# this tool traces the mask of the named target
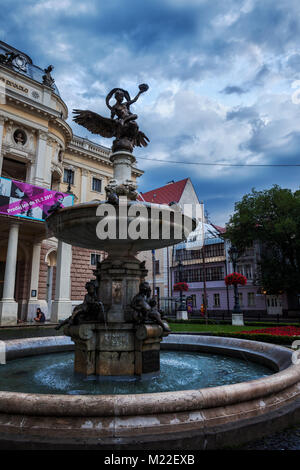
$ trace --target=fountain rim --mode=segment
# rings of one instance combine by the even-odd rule
[[[71,206],[62,207],[57,211],[49,215],[45,220],[50,220],[56,216],[60,214],[65,212],[74,211],[77,209],[85,207],[91,207],[100,205],[109,204],[108,200],[94,200],[87,202],[77,203]],[[154,207],[160,208],[166,210],[170,212],[175,212],[178,211],[167,204],[163,203],[157,203],[138,200],[133,200],[127,199],[126,206],[135,205],[142,205],[149,208]],[[196,224],[196,218],[188,215],[185,216],[192,219]],[[184,211],[181,210],[182,216]],[[117,207],[119,206],[114,206]]]
[[[278,345],[234,338],[207,336],[201,335],[189,335],[189,343],[186,342],[186,335],[173,335],[164,340],[165,349],[173,349],[188,350],[188,346],[209,348],[210,343],[214,353],[225,354],[238,349],[245,354],[260,357],[276,365],[279,371],[269,376],[250,381],[201,389],[126,395],[95,395],[33,394],[29,393],[0,391],[0,413],[42,416],[57,416],[100,417],[146,415],[152,415],[156,413],[167,413],[190,412],[203,409],[226,406],[264,398],[295,386],[299,388],[296,384],[300,381],[300,365],[289,365],[293,351]],[[15,359],[32,355],[70,350],[73,344],[67,337],[48,337],[6,341],[8,360]],[[181,341],[185,336],[185,342]]]

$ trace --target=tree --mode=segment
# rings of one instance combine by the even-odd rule
[[[241,201],[235,204],[235,211],[228,224],[225,236],[238,248],[241,253],[255,241],[261,242],[262,250],[257,277],[259,283],[269,293],[277,294],[284,291],[289,294],[295,294],[300,293],[300,191],[293,192],[288,189],[284,189],[274,185],[271,189],[260,191],[253,189],[251,193],[244,196]]]

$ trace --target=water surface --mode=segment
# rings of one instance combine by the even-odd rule
[[[73,368],[74,352],[67,352],[42,355],[14,360],[9,362],[5,365],[0,365],[0,390],[30,393],[59,394],[133,394],[195,389],[229,384],[256,379],[269,375],[273,373],[269,368],[246,360],[211,354],[170,351],[161,351],[161,371],[158,377],[145,380],[134,379],[128,380],[112,380],[86,379],[74,375]]]

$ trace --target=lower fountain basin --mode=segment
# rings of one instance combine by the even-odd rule
[[[293,423],[300,418],[300,366],[291,364],[292,350],[275,345],[237,339],[188,335],[171,335],[162,342],[162,349],[220,354],[253,361],[272,368],[276,372],[271,375],[254,380],[227,385],[178,391],[116,395],[77,395],[20,393],[11,391],[0,391],[0,448],[77,449],[186,449],[219,448],[230,445],[236,445],[264,435]],[[70,350],[74,346],[66,336],[7,341],[7,359],[12,359],[44,353]]]

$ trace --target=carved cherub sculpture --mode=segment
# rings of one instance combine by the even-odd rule
[[[87,293],[82,304],[76,306],[73,311],[71,316],[57,326],[56,329],[58,330],[65,325],[77,325],[86,322],[104,322],[105,318],[105,314],[104,309],[102,302],[98,299],[97,292],[97,280],[92,280],[87,282],[85,286]]]
[[[159,312],[157,308],[157,303],[155,299],[150,299],[151,294],[151,290],[150,286],[148,282],[145,281],[140,284],[138,294],[132,299],[131,306],[135,313],[134,320],[140,323],[144,323],[147,321],[153,321],[158,324],[163,328],[163,331],[169,332],[171,331],[167,323],[163,321]]]
[[[149,318],[159,324],[163,329],[163,331],[170,332],[171,332],[171,330],[167,322],[161,318],[161,315],[157,307],[157,303],[155,299],[151,299],[149,302],[151,309],[148,315]]]
[[[131,302],[131,307],[134,311],[133,319],[138,322],[143,323],[148,320],[148,315],[151,310],[149,303],[151,293],[151,289],[149,283],[145,281],[140,284],[139,288],[139,292],[133,298]]]

